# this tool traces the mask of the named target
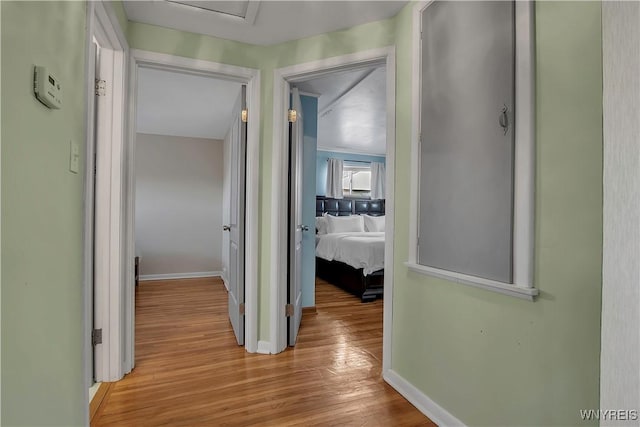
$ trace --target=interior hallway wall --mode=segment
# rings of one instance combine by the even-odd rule
[[[136,253],[140,255],[140,275],[178,275],[188,273],[218,274],[222,269],[223,168],[224,144],[221,140],[142,134],[138,133],[136,143],[136,215],[135,219],[136,241]]]
[[[84,168],[86,134],[84,124],[85,96],[85,43],[86,3],[61,1],[41,2],[19,2],[1,1],[1,41],[2,67],[1,71],[2,209],[2,269],[1,394],[2,417],[0,424],[7,426],[30,426],[41,425],[78,426],[86,424],[88,411],[84,404],[85,384],[83,364],[84,332],[83,328],[84,296],[83,280]],[[44,65],[59,80],[63,89],[63,107],[58,110],[48,109],[33,96],[33,65]],[[69,172],[70,140],[80,143],[80,170],[76,173]]]
[[[602,282],[602,85],[601,3],[577,2],[535,2],[536,150],[534,284],[541,292],[535,303],[409,271],[404,263],[408,258],[409,238],[410,172],[406,166],[411,163],[412,98],[412,5],[408,5],[398,16],[397,41],[396,189],[392,369],[466,425],[513,425],[551,426],[597,425],[597,420],[583,421],[578,410],[599,408],[600,318]]]

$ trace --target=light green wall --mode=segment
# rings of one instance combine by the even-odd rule
[[[495,424],[566,425],[579,424],[578,409],[598,407],[601,222],[601,71],[599,3],[538,3],[537,8],[537,139],[536,284],[542,296],[533,303],[410,273],[402,263],[408,258],[408,193],[396,191],[395,286],[393,368],[454,415],[470,425]],[[269,340],[269,309],[271,194],[273,69],[300,63],[393,44],[397,46],[396,188],[408,188],[411,120],[411,4],[395,18],[341,31],[268,47],[253,46],[131,22],[128,34],[131,47],[258,68],[262,71],[260,226],[260,339]]]
[[[192,33],[175,30],[157,26],[129,21],[126,34],[130,48],[150,51],[210,61],[244,67],[259,68],[261,58],[263,53],[260,47],[243,43]]]
[[[467,425],[581,425],[580,408],[598,408],[602,224],[602,100],[600,2],[537,2],[536,7],[536,74],[537,152],[535,262],[535,284],[542,296],[534,303],[409,272],[403,263],[408,257],[408,215],[409,193],[396,191],[393,369]],[[411,14],[406,7],[398,18],[398,49],[396,189],[409,186],[409,173],[404,166],[410,163],[411,88],[410,48]]]
[[[273,73],[274,69],[305,62],[381,47],[394,45],[395,19],[389,19],[357,26],[353,28],[271,46],[256,46],[197,34],[178,31],[151,25],[129,22],[127,36],[131,48],[139,49],[260,69],[261,73],[261,97],[260,182],[259,209],[260,213],[259,234],[260,255],[259,264],[259,340],[269,340],[269,297],[271,254],[271,233],[272,155]]]
[[[2,2],[1,24],[2,62],[2,130],[1,188],[2,206],[2,303],[2,425],[48,425],[72,426],[85,424],[82,348],[82,324],[83,302],[82,273],[83,171],[75,175],[68,171],[70,139],[84,143],[84,118],[85,4],[81,2]],[[63,109],[56,111],[47,109],[33,97],[33,68],[35,64],[46,65],[61,81],[64,91]]]
[[[117,0],[115,1],[110,1],[108,2],[111,6],[118,20],[120,26],[124,34],[126,35],[129,23],[122,1]]]
[[[536,286],[542,291],[539,301],[532,303],[408,272],[403,263],[408,257],[408,193],[396,191],[395,277],[393,369],[468,425],[579,425],[578,409],[598,407],[601,222],[601,98],[600,3],[537,3],[537,89]],[[14,3],[2,1],[2,49],[2,221],[2,424],[80,425],[84,423],[82,368],[82,176],[68,173],[68,139],[83,141],[83,111],[84,47],[85,4],[78,2]],[[130,47],[260,69],[262,74],[262,110],[260,152],[260,339],[269,340],[269,311],[273,70],[284,66],[388,45],[397,44],[396,189],[409,187],[411,108],[411,5],[395,18],[266,48],[130,22],[126,29]],[[65,107],[59,111],[48,111],[33,98],[31,88],[32,65],[40,62],[51,66],[65,85]]]

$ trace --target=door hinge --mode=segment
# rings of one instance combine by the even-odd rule
[[[242,303],[240,304],[239,305],[239,314],[241,315],[245,315],[245,305],[246,304]]]
[[[95,95],[98,96],[105,96],[106,92],[106,81],[97,79],[95,81]]]
[[[291,110],[288,110],[288,122],[293,123],[295,123],[297,120],[297,111],[293,109],[289,109]]]
[[[93,329],[91,334],[92,346],[95,346],[99,344],[102,344],[102,330],[101,328],[99,329]]]
[[[241,118],[242,122],[247,123],[248,121],[248,111],[247,109],[243,109],[241,112]]]
[[[286,317],[292,317],[294,314],[294,306],[291,304],[286,304],[285,307],[285,311]]]

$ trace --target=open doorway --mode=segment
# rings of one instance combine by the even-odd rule
[[[244,107],[245,88],[241,83],[205,76],[141,67],[138,73],[136,152],[135,228],[136,258],[141,283],[163,286],[180,286],[186,294],[191,283],[206,282],[221,286],[223,280],[229,295],[229,312],[238,343],[244,345],[244,327],[238,306],[244,302],[244,284],[242,271],[244,264],[244,225],[246,124],[241,120],[241,111]]]
[[[360,69],[336,72],[297,83],[296,87],[305,92],[318,93],[317,104],[317,139],[315,165],[314,193],[310,194],[308,203],[312,208],[318,245],[327,234],[327,219],[344,219],[355,216],[358,220],[344,226],[354,228],[350,232],[384,233],[386,140],[386,112],[385,67],[375,65]],[[370,241],[352,251],[336,244],[324,242],[317,248],[316,258],[329,262],[335,260],[356,270],[362,269],[362,276],[353,275],[353,281],[336,279],[337,284],[366,302],[382,296],[381,283],[377,283],[375,278],[383,275],[384,259],[384,238],[380,240]],[[321,263],[315,275],[332,281],[331,273],[339,270],[342,266],[325,269]],[[350,255],[367,254],[354,260]],[[371,234],[361,236],[371,238]],[[343,229],[340,224],[333,224]]]
[[[393,180],[395,128],[395,97],[393,48],[388,48],[348,55],[275,70],[274,101],[274,159],[283,158],[285,168],[274,164],[274,182],[276,186],[276,199],[274,203],[274,227],[276,231],[272,251],[273,257],[272,294],[272,352],[277,353],[295,342],[295,331],[298,311],[297,284],[290,279],[299,276],[292,273],[290,260],[296,257],[290,237],[297,229],[308,230],[312,251],[303,251],[302,259],[309,258],[314,261],[300,264],[312,266],[302,270],[300,289],[304,286],[304,277],[313,277],[305,284],[312,289],[306,295],[302,289],[301,304],[315,305],[316,240],[320,241],[315,218],[326,218],[325,213],[342,224],[342,219],[357,223],[358,231],[364,234],[364,213],[372,219],[371,230],[377,225],[386,232],[380,247],[382,266],[369,266],[366,273],[378,273],[378,278],[363,273],[365,266],[351,270],[359,270],[360,276],[357,280],[360,290],[352,289],[341,280],[333,280],[341,291],[348,291],[358,302],[375,300],[382,306],[380,297],[384,296],[383,357],[385,369],[389,364],[390,335],[393,244]],[[302,108],[302,123],[307,118],[317,122],[312,173],[308,174],[306,161],[304,175],[312,175],[310,186],[301,184],[303,188],[311,187],[302,198],[309,208],[303,222],[289,221],[290,215],[285,215],[282,221],[282,213],[292,211],[290,195],[296,192],[297,181],[301,181],[289,161],[297,150],[289,151],[295,140],[286,138],[287,122],[279,124],[280,114],[286,119],[286,111],[295,101],[296,93],[301,96],[298,104],[302,105],[306,95],[316,99],[306,103],[317,105],[310,110]],[[366,136],[350,134],[357,120],[372,113],[361,114],[370,108],[371,100],[363,101],[370,89],[370,85],[381,91],[380,118],[361,122],[382,139],[381,155],[362,158],[365,153],[362,144]],[[339,193],[328,199],[320,187],[326,188],[327,174],[327,159],[342,157],[342,170],[334,185]],[[372,199],[371,177],[374,166],[386,182],[386,188]],[[323,131],[327,134],[327,140],[334,140],[344,135],[339,147],[324,148],[328,153],[317,152]],[[320,108],[318,106],[322,90],[321,85],[335,86]],[[338,124],[334,130],[324,124],[334,112]],[[366,176],[367,185],[361,185],[358,175]],[[308,145],[309,135],[303,135],[303,142]],[[353,141],[352,148],[348,149],[347,138]],[[382,172],[374,163],[380,164],[387,171]],[[332,74],[341,84],[332,83]],[[319,179],[316,175],[320,170],[324,176]],[[344,165],[345,155],[348,159],[346,171]],[[341,231],[339,224],[333,231]],[[280,304],[286,305],[281,311]],[[365,291],[376,289],[373,293]]]
[[[257,256],[258,220],[257,216],[259,163],[258,154],[260,87],[258,70],[137,50],[132,50],[131,55],[128,84],[110,86],[107,80],[108,93],[113,93],[113,99],[123,100],[123,105],[117,108],[118,114],[129,116],[125,126],[111,127],[111,139],[97,140],[96,152],[103,150],[111,155],[97,158],[96,193],[102,184],[109,192],[104,211],[109,214],[108,220],[100,220],[96,215],[95,236],[106,235],[108,239],[95,239],[95,251],[105,255],[99,260],[109,268],[103,270],[95,269],[95,299],[94,324],[102,329],[103,341],[94,346],[96,357],[95,369],[97,381],[117,381],[133,369],[135,360],[135,276],[134,271],[135,243],[135,166],[138,74],[148,69],[162,70],[197,76],[203,76],[234,82],[240,87],[246,84],[246,103],[237,116],[246,137],[246,193],[243,198],[246,210],[242,251],[245,261],[241,267],[246,296],[237,299],[235,314],[244,321],[244,348],[251,353],[257,350]],[[116,131],[128,136],[120,140],[116,138]],[[90,366],[90,354],[86,355],[86,362]],[[92,259],[92,251],[87,249],[88,257]],[[124,89],[129,86],[128,96]],[[98,193],[96,204],[101,200]],[[93,182],[88,178],[87,183]]]
[[[135,252],[140,284],[136,283],[136,309],[144,307],[170,311],[190,301],[195,305],[202,297],[207,285],[227,288],[229,318],[237,343],[244,346],[244,290],[246,131],[246,86],[236,81],[169,70],[140,67],[138,71],[135,158]],[[141,350],[159,351],[160,341],[175,339],[182,332],[165,325],[163,338],[156,338],[151,346],[141,345],[148,337],[141,337],[135,344]],[[147,332],[148,320],[144,327],[136,324],[136,331]],[[162,304],[163,298],[176,300],[175,305],[170,302]],[[145,312],[145,318],[159,314]],[[198,294],[189,300],[192,291]]]
[[[296,113],[290,119],[290,127],[299,133],[290,135],[289,229],[290,243],[289,306],[302,306],[302,312],[314,313],[332,303],[330,293],[340,299],[342,292],[351,295],[363,302],[372,302],[383,297],[385,222],[386,100],[384,63],[360,68],[329,73],[293,83],[291,107]],[[296,330],[290,326],[299,320],[295,311],[289,317],[288,345],[295,345]],[[372,312],[378,313],[381,339],[382,333],[382,310],[371,307]],[[290,292],[296,281],[300,282],[299,291]],[[324,297],[316,301],[317,286]],[[294,233],[301,235],[297,243]],[[298,265],[292,265],[292,260],[298,260]],[[303,167],[292,167],[299,162]],[[302,302],[296,302],[299,294]]]

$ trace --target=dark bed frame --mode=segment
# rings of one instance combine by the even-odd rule
[[[329,261],[316,257],[316,276],[341,288],[361,298],[361,302],[369,302],[383,297],[384,269],[375,272],[365,277],[362,269],[356,269],[344,263],[337,261]],[[365,214],[373,216],[380,216],[385,214],[385,200],[346,199],[335,199],[322,196],[316,196],[316,216],[321,216],[325,213],[336,216],[345,216],[357,214]]]

